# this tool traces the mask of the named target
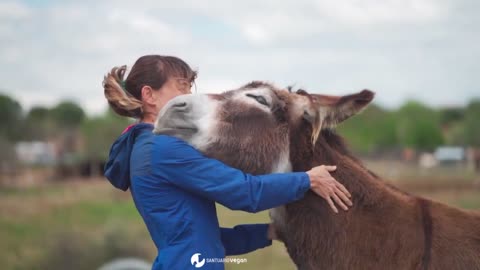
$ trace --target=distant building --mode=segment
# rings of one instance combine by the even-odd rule
[[[55,144],[50,142],[36,141],[30,142],[20,142],[15,145],[15,152],[17,157],[19,161],[26,164],[35,165],[51,165],[55,163],[57,159],[57,153],[56,149]]]
[[[437,161],[441,163],[457,163],[462,162],[465,160],[466,156],[466,152],[464,148],[463,147],[455,146],[441,146],[436,149],[434,153],[434,156]]]

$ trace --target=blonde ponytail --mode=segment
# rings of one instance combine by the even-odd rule
[[[143,115],[143,104],[141,100],[139,100],[130,94],[125,87],[124,82],[124,77],[126,70],[126,66],[119,67],[114,67],[104,78],[103,83],[104,90],[104,94],[109,104],[114,111],[118,114],[122,116],[136,118],[141,118]]]

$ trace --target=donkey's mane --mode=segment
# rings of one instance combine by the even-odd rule
[[[358,165],[369,173],[373,177],[378,180],[383,181],[380,177],[366,167],[360,159],[353,155],[343,137],[337,133],[335,129],[325,129],[321,131],[321,135],[325,140],[328,145],[335,151],[339,154],[348,158],[355,162]]]
[[[273,84],[263,81],[252,81],[248,83],[241,87],[240,88],[240,89],[244,89],[257,88],[264,87],[269,88],[273,90],[277,88],[273,86]]]
[[[328,146],[328,148],[321,147],[323,151],[329,149],[342,157],[344,162],[355,166],[348,166],[349,169],[354,170],[363,171],[369,176],[367,180],[372,179],[375,184],[380,185],[386,188],[394,193],[403,195],[412,196],[408,193],[400,189],[384,180],[366,167],[361,160],[354,156],[348,147],[346,142],[344,138],[338,134],[335,130],[331,129],[325,129],[321,131],[321,137]],[[363,181],[362,177],[360,174],[357,181]]]
[[[323,142],[320,142],[321,148],[324,152],[329,150],[340,156],[344,158],[345,161],[356,164],[357,166],[366,171],[369,171],[364,165],[361,160],[360,160],[352,154],[346,143],[344,138],[339,135],[335,130],[331,129],[322,129],[320,139],[321,141],[323,138]],[[370,172],[368,173],[373,176]]]

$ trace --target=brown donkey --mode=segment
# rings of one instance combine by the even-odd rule
[[[302,90],[293,93],[262,82],[253,82],[240,88],[217,95],[188,95],[175,98],[161,111],[154,132],[176,136],[187,141],[206,155],[253,174],[262,174],[274,172],[303,171],[322,164],[337,164],[337,170],[332,175],[352,193],[354,205],[348,212],[333,214],[326,202],[311,192],[307,192],[303,199],[272,210],[271,216],[281,240],[285,243],[288,253],[299,269],[466,269],[480,269],[480,216],[478,212],[465,211],[407,194],[386,183],[363,166],[360,161],[350,154],[341,137],[332,130],[336,124],[350,117],[366,106],[373,98],[373,93],[367,90],[351,95],[338,97],[310,94]]]

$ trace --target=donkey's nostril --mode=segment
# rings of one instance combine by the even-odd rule
[[[185,102],[181,102],[183,103],[178,103],[172,106],[178,108],[182,108],[187,106],[187,103]]]

